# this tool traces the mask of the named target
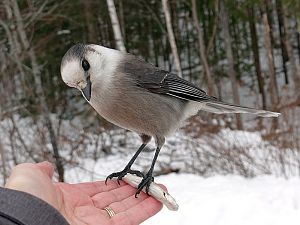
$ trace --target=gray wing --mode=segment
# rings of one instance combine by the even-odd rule
[[[188,81],[181,78],[174,73],[170,73],[144,61],[134,57],[128,54],[126,60],[122,64],[120,69],[135,80],[138,86],[146,89],[151,92],[159,94],[163,94],[168,95],[187,100],[199,101],[199,102],[211,100],[217,100],[216,98],[208,95],[202,90]]]
[[[175,74],[160,69],[151,64],[145,62],[145,61],[138,59],[131,55],[125,55],[124,60],[120,63],[118,72],[125,74],[125,77],[130,80],[131,84],[133,82],[138,86],[147,90],[154,93],[172,96],[178,98],[186,100],[190,100],[200,102],[207,102],[201,106],[201,109],[209,112],[221,114],[226,113],[248,113],[255,114],[259,116],[268,117],[278,117],[280,113],[271,112],[263,110],[257,110],[252,108],[240,106],[222,102],[216,98],[212,96],[207,95],[205,91],[202,90],[188,81],[183,79],[179,77]]]

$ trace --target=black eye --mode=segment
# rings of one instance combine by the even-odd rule
[[[90,67],[90,66],[87,60],[83,59],[85,60],[82,60],[82,67],[84,71],[88,71]]]

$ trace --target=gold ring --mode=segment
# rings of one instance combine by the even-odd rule
[[[108,206],[103,209],[108,213],[108,214],[111,219],[115,214],[116,216],[116,214],[112,209],[112,208]]]

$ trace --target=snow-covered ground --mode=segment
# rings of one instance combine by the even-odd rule
[[[286,179],[272,175],[262,175],[252,178],[246,178],[236,175],[229,175],[223,176],[217,175],[205,178],[194,174],[172,174],[156,177],[154,181],[165,185],[170,193],[176,200],[179,205],[179,211],[169,211],[165,206],[162,211],[155,216],[144,222],[143,225],[213,225],[281,225],[285,224],[292,225],[298,225],[300,222],[300,178],[293,177]],[[68,170],[66,176],[71,181],[104,179],[104,175],[113,172],[115,166],[115,171],[121,169],[125,159],[111,157],[94,164],[91,162],[86,162],[86,167],[89,163],[89,168],[93,168],[100,173],[90,171],[90,177],[87,171],[85,174],[77,168]]]
[[[168,189],[170,193],[176,200],[179,205],[179,209],[177,212],[169,211],[166,207],[158,214],[142,224],[145,225],[208,225],[281,225],[286,224],[293,225],[300,224],[300,178],[296,177],[292,177],[286,179],[272,175],[260,175],[253,178],[246,178],[236,175],[216,175],[209,177],[202,177],[197,175],[184,173],[180,174],[174,174],[159,176],[155,178],[155,182],[164,184]],[[128,160],[118,156],[111,156],[100,159],[96,162],[92,160],[83,160],[82,168],[74,167],[66,171],[66,177],[68,181],[73,182],[103,179],[110,173],[122,169]]]
[[[205,135],[195,139],[180,131],[168,138],[158,159],[155,172],[160,172],[164,169],[178,169],[180,173],[155,177],[155,181],[164,184],[179,203],[179,211],[175,212],[169,211],[165,208],[157,215],[145,222],[144,225],[197,225],[265,225],[300,224],[300,180],[299,176],[300,160],[300,151],[296,149],[280,149],[265,140],[260,132],[235,131],[224,127],[219,132]],[[65,175],[66,181],[71,183],[105,179],[108,174],[123,169],[136,150],[140,143],[139,137],[131,133],[126,134],[115,131],[104,131],[100,133],[87,133],[75,120],[74,124],[67,121],[63,121],[60,128],[59,142],[61,154],[65,161]],[[11,135],[15,128],[11,122],[6,120],[0,122],[0,138],[2,146],[5,150],[7,169],[12,168],[14,159],[18,162],[29,161],[29,152],[35,156],[51,154],[51,147],[48,140],[43,135],[43,126],[39,126],[26,119],[14,118],[18,124],[19,133]],[[141,154],[133,167],[144,171],[149,167],[153,154],[153,142],[147,152]],[[25,151],[22,146],[27,146],[32,152]],[[238,175],[248,176],[253,178],[246,178]],[[105,148],[110,154],[104,153]],[[22,143],[19,136],[24,138]],[[12,144],[11,140],[16,140]]]
[[[263,137],[267,134],[265,130],[253,132],[234,130],[225,127],[221,128],[213,133],[205,132],[196,138],[192,136],[201,132],[201,124],[196,123],[192,125],[193,133],[187,133],[183,130],[178,131],[166,139],[166,142],[162,149],[155,167],[155,173],[162,174],[177,170],[181,173],[192,173],[204,176],[208,176],[234,174],[249,177],[266,174],[288,177],[300,176],[300,152],[297,143],[298,133],[286,133],[289,138],[284,142],[293,144],[286,144],[284,148],[270,142]],[[107,130],[100,128],[87,129],[78,118],[71,120],[58,120],[57,116],[53,114],[52,118],[55,129],[59,148],[66,170],[76,170],[73,174],[79,173],[80,179],[65,179],[73,181],[88,180],[93,178],[86,171],[94,173],[101,173],[103,177],[115,169],[122,169],[133,155],[141,143],[140,137],[136,134],[119,129]],[[10,170],[14,164],[24,162],[46,160],[54,161],[48,132],[42,121],[25,118],[15,115],[13,119],[7,119],[0,121],[0,143],[4,151],[2,155],[3,159],[0,163],[5,162],[6,171]],[[137,159],[135,166],[140,170],[146,171],[149,167],[154,154],[155,147],[153,139],[147,148]]]
[[[164,184],[168,187],[169,191],[176,199],[179,205],[179,211],[175,212],[169,211],[165,206],[160,213],[142,224],[147,225],[222,225],[281,225],[285,224],[292,225],[296,225],[300,224],[300,179],[296,178],[285,179],[272,176],[259,176],[254,178],[248,179],[238,176],[216,176],[205,178],[189,174],[170,174],[172,175],[161,176],[156,179],[156,181]]]

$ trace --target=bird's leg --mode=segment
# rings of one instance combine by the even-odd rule
[[[138,176],[144,177],[143,173],[142,173],[139,171],[135,170],[131,170],[131,167],[134,162],[140,153],[144,148],[146,145],[144,142],[139,148],[137,152],[134,155],[129,162],[122,171],[113,173],[109,175],[106,179],[105,183],[106,183],[108,179],[112,179],[113,177],[117,177],[118,184],[120,179],[121,181],[122,179],[127,173],[134,174]]]
[[[134,174],[141,177],[144,177],[144,175],[142,172],[135,170],[131,170],[131,167],[134,162],[138,156],[145,147],[147,144],[151,139],[151,137],[146,135],[141,135],[142,141],[143,139],[143,144],[142,144],[134,155],[129,162],[122,171],[113,173],[108,176],[105,181],[106,184],[108,179],[112,179],[113,177],[117,177],[117,180],[119,184],[119,182],[127,173]]]
[[[154,181],[154,177],[152,176],[155,164],[161,148],[164,143],[164,138],[160,138],[159,141],[157,138],[157,148],[156,148],[154,157],[152,161],[151,166],[149,170],[138,186],[137,191],[135,195],[136,199],[138,195],[140,193],[145,186],[146,188],[146,192],[148,195],[150,184]]]

